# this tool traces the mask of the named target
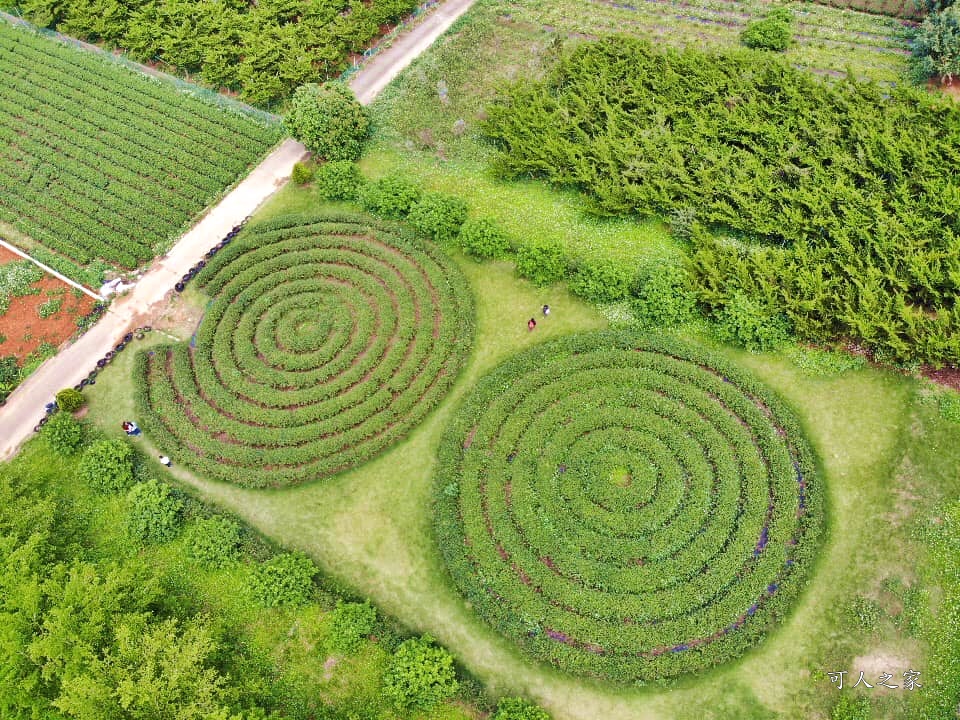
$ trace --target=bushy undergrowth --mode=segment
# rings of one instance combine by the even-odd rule
[[[786,322],[801,339],[822,344],[849,337],[892,361],[951,362],[960,356],[960,204],[953,202],[960,163],[954,149],[960,140],[960,109],[953,102],[904,87],[890,89],[848,78],[828,84],[779,60],[744,52],[656,51],[647,44],[622,37],[583,44],[562,56],[545,82],[522,80],[506,89],[489,109],[485,131],[502,149],[495,165],[506,177],[540,175],[555,183],[583,188],[594,198],[598,211],[616,215],[664,215],[695,206],[700,225],[734,232],[749,242],[730,241],[693,227],[693,274],[700,302],[713,315],[745,297]]]

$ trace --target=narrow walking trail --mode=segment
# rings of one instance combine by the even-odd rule
[[[287,181],[295,163],[304,157],[306,150],[300,143],[288,139],[268,156],[215,207],[208,212],[165,256],[158,258],[129,294],[114,301],[102,319],[74,343],[46,362],[10,395],[5,406],[0,407],[0,461],[11,458],[32,433],[35,425],[43,415],[45,404],[52,401],[57,391],[77,384],[95,367],[96,361],[117,344],[127,332],[146,321],[152,311],[165,301],[177,280],[232,228],[249,215]],[[447,0],[360,69],[348,82],[362,104],[369,104],[381,90],[467,11],[475,0]]]

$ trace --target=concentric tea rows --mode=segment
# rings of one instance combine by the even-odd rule
[[[249,486],[281,486],[322,478],[356,466],[392,444],[414,427],[445,393],[457,375],[472,342],[473,312],[469,289],[455,265],[439,251],[398,230],[374,226],[355,216],[289,216],[251,228],[211,258],[195,282],[214,298],[191,344],[161,347],[137,358],[138,404],[146,426],[166,453],[207,476]]]
[[[662,341],[606,333],[581,336],[547,344],[508,361],[479,384],[447,432],[441,446],[436,520],[440,544],[454,581],[482,617],[533,655],[568,671],[626,682],[658,679],[711,666],[744,652],[780,617],[795,594],[815,550],[820,523],[820,488],[808,448],[790,413],[756,382],[696,350]]]

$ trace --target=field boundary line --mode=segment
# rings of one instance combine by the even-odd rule
[[[48,266],[11,244],[2,238],[0,238],[0,246],[31,262],[49,274],[77,289],[99,302],[106,302],[105,298]]]

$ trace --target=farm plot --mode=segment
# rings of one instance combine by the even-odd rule
[[[455,265],[440,251],[398,230],[373,225],[355,215],[329,216],[286,216],[261,224],[217,254],[198,276],[198,284],[214,298],[191,345],[165,346],[138,356],[134,369],[139,414],[157,443],[170,455],[206,476],[249,486],[282,486],[322,478],[355,466],[389,446],[416,426],[452,385],[472,344],[474,311],[468,286]]]
[[[93,299],[73,289],[7,250],[0,247],[0,400],[4,400],[17,384],[76,331],[78,320],[90,312],[94,304]]]
[[[84,265],[100,259],[123,268],[134,268],[166,248],[191,220],[277,141],[280,129],[177,92],[173,87],[95,56],[0,22],[0,219],[41,245]]]
[[[624,682],[659,679],[712,666],[748,651],[782,617],[797,594],[818,546],[822,489],[806,442],[790,412],[759,384],[723,362],[679,343],[602,333],[551,342],[508,361],[479,383],[443,437],[437,474],[437,529],[440,546],[456,585],[485,620],[532,655],[567,671]]]

